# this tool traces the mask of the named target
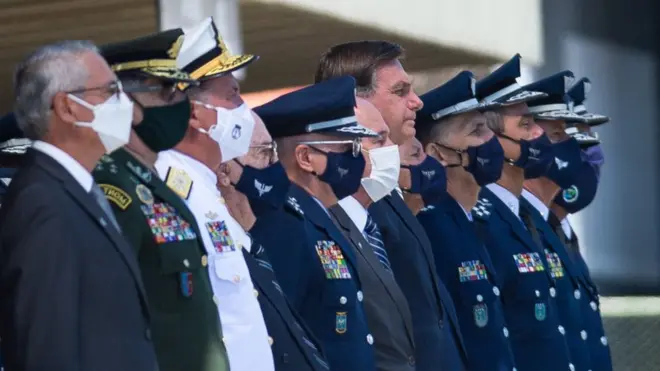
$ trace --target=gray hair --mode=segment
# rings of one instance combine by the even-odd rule
[[[48,132],[53,98],[58,92],[74,90],[84,88],[90,73],[81,60],[81,56],[87,53],[99,53],[98,49],[91,41],[64,41],[40,47],[19,64],[14,75],[14,83],[15,101],[14,110],[19,127],[28,139],[38,140],[44,137]]]
[[[486,123],[489,128],[496,134],[502,134],[504,131],[504,121],[503,117],[501,113],[497,111],[490,110],[483,113],[486,119]]]

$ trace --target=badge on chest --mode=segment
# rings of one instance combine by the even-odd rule
[[[473,260],[469,261],[463,261],[458,268],[460,282],[464,282],[482,280],[488,278],[486,270],[485,265],[478,260]]]
[[[326,276],[326,279],[352,279],[351,275],[340,247],[333,241],[324,240],[322,241],[318,241],[315,247]]]
[[[213,246],[215,251],[220,254],[230,252],[236,251],[235,244],[229,233],[226,223],[223,221],[211,221],[206,223],[206,227],[210,237]]]
[[[554,278],[559,278],[564,277],[564,271],[562,263],[557,253],[552,252],[546,249],[545,252],[546,257],[550,270],[551,276]]]
[[[540,272],[545,270],[545,268],[538,253],[522,253],[518,254],[514,254],[513,258],[518,269],[519,273],[525,273]]]
[[[347,312],[336,312],[336,326],[335,331],[339,334],[344,334],[347,330]]]
[[[147,221],[155,240],[158,244],[196,239],[196,235],[191,225],[182,218],[173,207],[165,203],[153,203],[151,204],[144,204],[140,207],[147,220]]]

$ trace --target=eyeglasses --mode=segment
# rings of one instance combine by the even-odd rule
[[[352,153],[355,158],[361,155],[362,145],[360,138],[356,138],[352,140],[347,140],[325,141],[321,140],[317,141],[306,141],[298,142],[298,144],[312,145],[335,144],[352,144]]]
[[[65,93],[74,95],[88,92],[97,91],[109,97],[114,96],[118,98],[123,89],[122,83],[119,81],[113,81],[109,83],[101,86],[89,88],[84,88],[68,91],[65,92]]]
[[[252,145],[248,148],[251,150],[255,150],[259,154],[263,153],[267,159],[269,166],[273,164],[278,161],[277,154],[277,142],[273,141],[268,143]]]
[[[165,81],[153,83],[145,83],[144,80],[131,79],[124,82],[124,91],[127,93],[158,93],[164,101],[171,102],[176,97],[178,90],[174,82]]]

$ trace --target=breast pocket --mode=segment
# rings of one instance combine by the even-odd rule
[[[158,252],[160,260],[160,274],[171,277],[176,283],[176,288],[172,287],[168,289],[185,298],[191,298],[195,291],[196,286],[202,282],[196,282],[196,278],[201,276],[198,271],[206,265],[207,261],[207,256],[200,253],[196,240],[160,244],[158,247]]]
[[[228,291],[228,293],[236,293],[245,285],[249,284],[250,280],[250,273],[243,259],[242,253],[239,251],[235,251],[212,257],[213,265],[212,270],[215,277],[222,285],[223,289]]]
[[[327,335],[326,339],[336,340],[349,339],[348,333],[354,334],[358,327],[356,322],[360,317],[358,305],[363,299],[363,293],[356,290],[356,286],[352,280],[336,280],[326,279],[322,301],[324,314],[323,319],[324,324],[323,328],[328,330],[323,332]]]
[[[493,285],[488,281],[482,281],[462,283],[460,289],[460,297],[464,313],[464,319],[469,314],[472,329],[485,329],[497,323],[501,324],[501,316],[500,291],[498,287]]]

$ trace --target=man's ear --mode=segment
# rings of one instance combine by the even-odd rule
[[[429,156],[434,158],[440,162],[443,167],[447,167],[449,163],[449,157],[444,153],[444,149],[435,143],[428,143],[425,147],[425,153]]]
[[[83,117],[91,116],[91,113],[87,113],[86,115],[83,115],[83,112],[76,112],[80,109],[85,109],[79,105],[75,104],[72,100],[68,98],[67,94],[63,92],[57,92],[53,98],[52,105],[52,109],[54,114],[59,117],[63,121],[69,123],[73,123],[77,121],[92,121],[90,120],[83,120]],[[80,119],[76,118],[80,116]]]
[[[309,146],[305,145],[297,145],[294,151],[294,155],[297,163],[300,168],[307,172],[311,173],[315,171],[313,164],[311,152],[312,150]]]
[[[207,129],[203,126],[202,122],[202,119],[201,119],[203,112],[202,110],[205,109],[200,105],[195,103],[191,103],[191,113],[189,121],[189,125],[191,128],[196,130],[201,128],[203,129]]]

